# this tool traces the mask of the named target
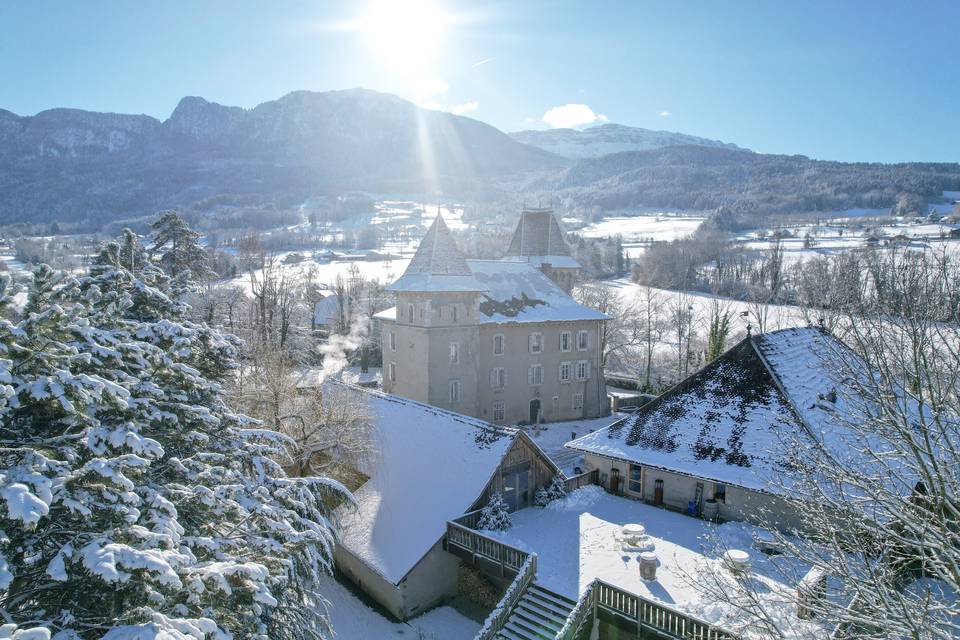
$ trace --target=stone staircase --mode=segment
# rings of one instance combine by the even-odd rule
[[[562,627],[576,605],[575,601],[546,589],[533,581],[527,588],[512,610],[505,624],[494,637],[500,640],[553,640]]]

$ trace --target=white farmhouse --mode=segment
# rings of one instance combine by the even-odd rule
[[[499,424],[532,423],[598,417],[609,413],[601,362],[602,340],[607,316],[576,302],[569,294],[580,267],[570,255],[552,210],[535,209],[523,211],[506,257],[501,260],[466,260],[439,214],[401,277],[388,288],[396,294],[397,306],[380,313],[384,391]]]

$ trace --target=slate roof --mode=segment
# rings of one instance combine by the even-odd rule
[[[398,280],[389,286],[387,290],[400,291],[478,291],[477,285],[473,280],[471,272],[462,253],[457,246],[441,215],[438,214],[419,245],[417,250],[404,273]]]
[[[819,329],[810,327],[781,330],[744,339],[716,360],[626,418],[565,445],[570,448],[720,482],[776,493],[791,476],[791,443],[816,441],[843,456],[869,446],[858,434],[845,427],[863,411],[852,382],[843,372],[867,367],[835,337]]]
[[[525,208],[521,214],[506,254],[507,257],[526,257],[537,267],[546,262],[558,267],[580,267],[572,257],[561,228],[551,208]]]

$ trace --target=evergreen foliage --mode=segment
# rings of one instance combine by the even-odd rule
[[[567,493],[563,480],[555,474],[549,486],[540,488],[536,493],[534,502],[537,507],[544,507],[552,501],[565,497]]]
[[[212,273],[209,266],[206,253],[198,242],[199,234],[191,229],[184,219],[176,211],[167,211],[160,214],[160,218],[151,224],[153,239],[150,249],[151,256],[157,257],[159,264],[168,275],[174,278],[197,282],[209,277]]]
[[[480,518],[477,527],[481,530],[508,530],[512,525],[509,516],[509,509],[500,492],[495,492],[491,497],[487,505],[482,509]]]
[[[723,354],[726,348],[726,343],[730,333],[730,314],[728,310],[722,310],[715,308],[712,312],[710,320],[706,353],[705,359],[707,363],[711,362]]]
[[[23,317],[15,323],[5,311],[0,322],[0,606],[5,622],[47,630],[62,640],[77,638],[320,638],[329,636],[322,597],[315,590],[316,579],[330,571],[333,536],[329,521],[329,506],[350,498],[342,485],[322,478],[287,478],[278,461],[286,459],[287,438],[229,410],[221,396],[221,382],[235,366],[238,340],[182,319],[185,308],[171,293],[169,277],[147,261],[129,233],[121,244],[106,245],[85,277],[56,276],[47,268],[37,268]],[[0,309],[8,310],[11,301],[5,280],[0,285]],[[183,244],[167,253],[175,263]]]

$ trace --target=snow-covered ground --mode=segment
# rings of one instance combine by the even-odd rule
[[[610,425],[627,414],[614,413],[609,416],[598,418],[569,421],[553,422],[541,425],[539,432],[528,426],[521,427],[568,477],[574,475],[574,467],[583,466],[583,455],[579,452],[564,448],[564,443]]]
[[[785,638],[825,638],[826,630],[817,624],[798,620],[782,576],[803,574],[805,568],[781,556],[766,556],[755,547],[754,538],[761,530],[748,524],[734,522],[718,525],[606,493],[600,487],[590,486],[576,491],[542,509],[530,508],[511,514],[512,528],[503,532],[484,532],[509,544],[538,553],[538,583],[574,599],[593,579],[597,578],[633,593],[665,604],[736,632],[749,632],[734,608],[716,601],[693,586],[699,571],[725,572],[719,557],[725,549],[740,549],[749,553],[752,565],[751,574],[768,614],[777,619]],[[639,573],[639,552],[623,550],[616,536],[624,524],[638,523],[644,526],[658,558],[657,580],[643,581]]]
[[[396,622],[385,617],[362,602],[345,587],[332,578],[325,578],[321,591],[330,604],[329,614],[337,640],[377,640],[396,637],[414,640],[469,640],[475,636],[481,625],[448,606],[436,608],[406,623]]]
[[[630,216],[612,216],[579,230],[580,235],[590,238],[604,238],[618,235],[622,236],[625,255],[632,258],[636,257],[642,253],[650,241],[669,241],[686,236],[694,232],[706,218],[701,216],[661,213]]]
[[[331,287],[340,273],[346,278],[354,264],[365,279],[379,279],[381,283],[388,284],[400,276],[405,270],[410,260],[410,256],[399,259],[368,261],[363,260],[357,261],[346,260],[342,261],[318,262],[312,259],[308,258],[298,263],[289,264],[283,262],[287,255],[299,252],[283,252],[276,255],[277,263],[287,277],[295,277],[304,278],[312,268],[315,272],[317,282]],[[250,273],[244,273],[231,280],[231,284],[239,287],[249,293],[251,286]]]

